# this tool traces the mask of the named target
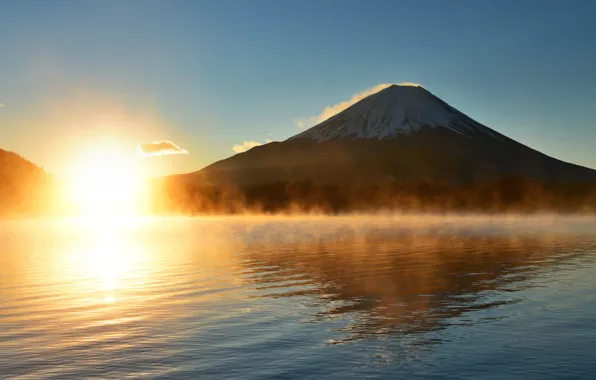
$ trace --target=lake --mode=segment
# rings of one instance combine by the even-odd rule
[[[400,378],[415,379],[593,379],[596,369],[596,218],[547,215],[528,217],[377,215],[353,216],[150,218],[117,221],[73,219],[1,222],[0,231],[0,379],[142,378],[147,379],[326,379]]]

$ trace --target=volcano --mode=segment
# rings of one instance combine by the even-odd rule
[[[445,102],[424,88],[415,86],[392,85],[359,101],[343,111],[315,126],[284,141],[269,143],[212,164],[197,172],[183,175],[184,179],[203,183],[247,186],[278,182],[308,181],[322,185],[377,184],[389,181],[393,183],[409,183],[422,181],[452,185],[478,184],[508,177],[522,177],[541,182],[596,182],[596,171],[555,159],[522,144],[474,120]]]

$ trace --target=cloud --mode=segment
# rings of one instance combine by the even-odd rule
[[[311,127],[324,121],[348,108],[361,100],[386,88],[392,85],[392,83],[383,83],[352,95],[349,99],[330,106],[325,107],[318,116],[303,117],[296,119],[296,125],[301,129],[306,129]],[[420,84],[409,82],[398,83],[401,86],[423,87]]]
[[[264,143],[262,143],[258,141],[244,141],[243,143],[234,145],[231,149],[236,153],[241,153],[249,150],[254,147],[270,143],[276,141],[271,139],[266,139],[265,138]],[[267,136],[272,136],[272,134],[268,133]]]
[[[2,103],[0,103],[0,108],[2,108],[6,107],[6,105]]]
[[[306,129],[311,127],[317,124],[318,119],[319,121],[319,116],[312,116],[310,117],[302,117],[295,120],[296,124],[299,129]]]
[[[167,140],[161,141],[155,141],[148,143],[139,143],[137,146],[137,152],[139,156],[143,157],[156,156],[178,154],[188,154],[187,150],[183,149],[172,142]]]
[[[233,145],[232,150],[236,153],[241,153],[246,151],[254,147],[262,145],[262,143],[255,141],[245,141],[241,144]]]

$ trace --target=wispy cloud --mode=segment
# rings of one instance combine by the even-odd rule
[[[243,143],[234,145],[231,149],[236,153],[241,153],[246,151],[254,147],[262,145],[262,143],[255,141],[244,141]]]
[[[157,156],[177,154],[188,154],[188,151],[180,147],[172,142],[167,140],[161,141],[155,141],[148,143],[139,143],[137,146],[137,151],[138,155],[142,157]]]
[[[296,126],[300,129],[306,129],[311,127],[317,124],[318,116],[313,116],[309,117],[302,117],[295,120],[295,122]]]
[[[6,105],[2,103],[0,103],[0,108],[2,108],[6,107]]]
[[[244,141],[243,143],[234,145],[231,149],[236,153],[241,153],[249,150],[254,147],[270,143],[276,141],[271,139],[266,139],[265,138],[264,143],[257,141]],[[273,135],[270,133],[266,135],[270,137]]]
[[[298,128],[303,129],[309,128],[324,121],[348,108],[361,100],[386,88],[392,85],[392,83],[383,83],[352,95],[349,99],[330,106],[325,107],[319,115],[299,118],[295,121]],[[409,86],[422,87],[420,84],[409,82],[398,83],[402,86]]]
[[[421,84],[413,82],[402,82],[397,85],[402,86],[418,87],[425,88]]]

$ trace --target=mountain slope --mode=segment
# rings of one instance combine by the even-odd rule
[[[422,87],[402,86],[394,85],[364,99],[325,121],[285,141],[266,144],[217,162],[197,172],[179,177],[183,182],[238,185],[245,186],[276,182],[307,181],[322,184],[344,185],[357,184],[376,184],[386,181],[410,183],[424,181],[453,185],[476,184],[512,176],[523,177],[542,182],[573,182],[596,181],[596,171],[552,158],[517,142],[481,124],[455,109]]]
[[[23,158],[15,153],[0,149],[0,214],[11,214],[36,213],[45,210],[48,206],[48,192],[54,181],[52,177],[41,168]]]

